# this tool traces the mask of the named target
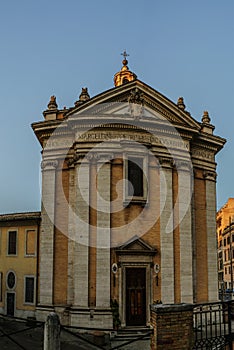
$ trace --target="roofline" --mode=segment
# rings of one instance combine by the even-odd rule
[[[234,199],[234,197],[229,197],[227,200],[220,208],[217,212],[217,215],[224,209],[226,208],[229,201],[231,198],[231,200]]]
[[[137,84],[147,89],[158,96],[161,99],[168,103],[168,108],[169,106],[172,108],[178,113],[178,107],[176,103],[160,92],[146,83],[138,79],[132,81],[122,85],[115,87],[113,87],[98,94],[94,96],[87,101],[83,104],[79,106],[69,109],[68,113],[66,113],[66,118],[69,118],[69,116],[75,113],[86,109],[90,107],[94,103],[99,103],[100,99],[103,97],[107,98],[112,96],[113,92],[119,93],[118,92],[118,91],[125,90],[130,90]],[[179,114],[186,118],[188,117],[188,113],[190,119],[193,126],[189,125],[199,130],[201,129],[201,123],[196,120],[191,114],[186,111],[179,110]]]
[[[41,212],[37,211],[39,212],[32,212],[14,213],[4,214],[0,214],[0,222],[18,221],[32,220],[40,220],[41,218]]]

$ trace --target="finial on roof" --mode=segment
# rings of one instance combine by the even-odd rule
[[[58,106],[56,102],[56,98],[54,95],[50,97],[50,100],[47,106],[48,108],[48,110],[54,110],[58,108]]]
[[[211,119],[210,119],[208,111],[204,111],[203,114],[202,119],[202,123],[209,124],[210,124]]]
[[[123,53],[120,54],[124,57],[124,58],[122,62],[123,66],[120,71],[115,74],[114,78],[114,82],[115,86],[119,86],[129,82],[137,79],[137,78],[136,74],[130,71],[127,65],[128,64],[128,60],[125,58],[130,55],[128,54],[127,53],[125,49]]]
[[[83,90],[82,91],[79,97],[79,100],[83,102],[84,102],[90,99],[90,96],[88,92],[88,88],[86,87],[81,89]]]
[[[128,54],[127,53],[125,49],[123,53],[120,54],[124,57],[124,60],[122,62],[124,66],[127,66],[128,62],[128,60],[126,58],[130,55]]]
[[[81,94],[79,96],[79,100],[75,102],[75,106],[77,106],[89,100],[90,98],[90,96],[88,92],[88,88],[86,87],[84,88],[82,88]]]
[[[179,97],[177,102],[177,106],[182,110],[185,110],[186,106],[185,106],[183,97]]]

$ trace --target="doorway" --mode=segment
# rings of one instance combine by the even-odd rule
[[[14,316],[15,308],[15,293],[9,292],[7,292],[7,315],[10,316]]]
[[[145,326],[146,324],[146,268],[126,268],[126,326]]]

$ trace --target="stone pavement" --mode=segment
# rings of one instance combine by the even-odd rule
[[[43,326],[38,323],[36,328],[29,328],[31,324],[28,325],[24,322],[16,320],[12,318],[0,317],[0,350],[17,350],[21,349],[32,350],[43,350]],[[77,338],[77,337],[62,330],[61,333],[61,350],[98,350],[99,348],[86,342],[87,341]],[[149,339],[145,340],[140,340],[129,345],[125,345],[120,349],[129,350],[150,350],[150,340]],[[111,339],[111,343],[107,341],[105,346],[103,346],[106,350],[110,350],[115,347],[128,341],[127,339],[123,339],[117,340]],[[92,341],[93,339],[93,335],[83,334],[80,335]],[[8,337],[3,335],[8,333]]]
[[[138,341],[128,345],[124,345],[121,349],[126,350],[150,350],[150,340],[140,340]],[[120,342],[113,342],[111,343],[112,349],[115,346],[119,345],[122,343]]]

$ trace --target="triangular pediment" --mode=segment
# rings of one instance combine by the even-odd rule
[[[126,242],[115,251],[120,254],[148,254],[152,255],[156,254],[157,250],[153,247],[137,236],[136,236],[131,239],[131,240]]]
[[[78,118],[84,120],[92,118],[99,118],[107,120],[111,116],[120,122],[122,117],[125,121],[130,120],[135,118],[139,112],[138,120],[143,122],[162,123],[168,122],[176,127],[180,127],[194,131],[200,131],[200,125],[188,112],[181,109],[173,102],[157,91],[146,84],[138,80],[108,90],[92,98],[82,105],[75,108],[68,113],[68,117],[74,119]]]

